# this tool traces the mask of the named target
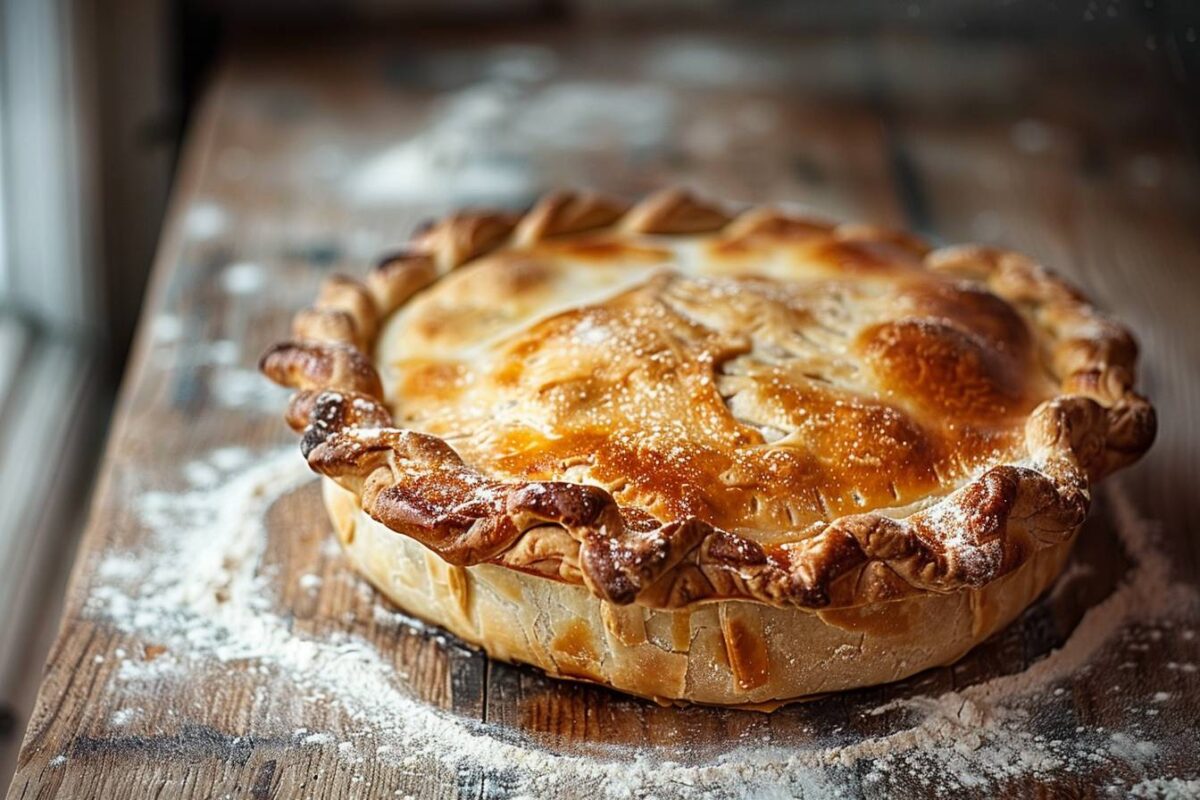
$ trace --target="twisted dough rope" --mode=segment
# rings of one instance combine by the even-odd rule
[[[1154,408],[1133,390],[1137,347],[1127,330],[1099,315],[1076,290],[1024,256],[1003,250],[967,246],[931,251],[908,235],[855,224],[832,228],[835,239],[899,241],[924,254],[926,268],[978,280],[1000,297],[1027,308],[1053,343],[1051,365],[1064,393],[1034,409],[1024,431],[1033,468],[999,464],[933,506],[899,520],[875,512],[846,516],[812,528],[799,541],[768,547],[693,518],[662,523],[637,508],[622,508],[600,487],[560,482],[501,481],[485,476],[465,463],[446,442],[436,437],[393,427],[380,379],[368,356],[381,322],[417,292],[462,264],[506,246],[526,247],[541,240],[605,228],[646,235],[722,234],[731,239],[782,235],[813,224],[769,209],[751,209],[735,217],[676,188],[652,195],[632,207],[591,193],[556,193],[544,197],[525,215],[475,211],[453,215],[419,233],[405,250],[387,256],[363,283],[339,275],[326,280],[313,307],[295,315],[292,340],[272,347],[263,357],[260,369],[275,382],[297,389],[285,418],[302,436],[302,450],[312,469],[360,496],[363,511],[379,522],[424,544],[452,565],[493,563],[586,587],[606,601],[668,609],[716,599],[746,599],[781,606],[841,608],[927,591],[944,592],[984,585],[1022,565],[1037,549],[1066,540],[1087,515],[1090,483],[1137,459],[1155,438]]]

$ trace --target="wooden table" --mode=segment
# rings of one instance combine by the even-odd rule
[[[828,754],[910,731],[922,697],[947,697],[1076,653],[1041,662],[1135,569],[1138,554],[1122,554],[1112,512],[1121,497],[1161,524],[1155,549],[1171,568],[1161,579],[1194,584],[1200,572],[1200,493],[1195,486],[1200,429],[1200,171],[1171,101],[1145,52],[1101,53],[1085,47],[930,41],[883,36],[854,40],[770,35],[616,33],[605,37],[552,31],[505,38],[414,36],[408,41],[319,52],[238,51],[218,73],[191,133],[91,519],[9,797],[480,797],[644,794],[631,779],[662,773],[658,797],[738,793],[728,765],[751,747],[824,753],[820,769],[802,765],[769,780],[780,795],[990,795],[1105,796],[1133,791],[1198,794],[1200,773],[1200,615],[1182,603],[1172,619],[1132,624],[1049,686],[1011,730],[1037,747],[1074,755],[1042,769],[981,762],[1012,757],[1004,742],[962,748],[958,766],[878,755],[832,760]],[[420,221],[461,204],[522,205],[549,186],[595,186],[632,197],[679,181],[728,200],[794,202],[831,216],[914,228],[938,241],[985,240],[1025,250],[1073,278],[1140,334],[1144,349],[1142,384],[1160,409],[1160,439],[1147,458],[1101,498],[1064,581],[1015,624],[960,662],[893,686],[834,696],[767,714],[697,708],[663,708],[590,687],[557,683],[408,624],[351,574],[334,546],[314,482],[284,486],[264,509],[265,528],[230,538],[174,517],[185,494],[196,501],[192,517],[218,513],[232,495],[211,487],[295,444],[277,414],[285,396],[253,376],[255,360],[330,269],[358,272]],[[177,588],[163,568],[181,575],[230,572],[212,598],[179,597],[180,613],[233,606],[271,619],[258,654],[242,636],[226,648],[194,621],[177,630],[167,616]],[[442,731],[445,751],[493,740],[495,753],[447,761],[427,746]],[[396,715],[421,713],[424,740],[395,734]],[[403,701],[371,702],[379,666]],[[541,778],[502,764],[508,753],[528,753]],[[191,538],[160,558],[149,554],[182,530]],[[303,678],[301,656],[330,670],[325,678]],[[624,765],[580,779],[582,762]],[[744,786],[759,795],[770,789],[750,768]],[[202,564],[210,533],[219,566]],[[685,771],[725,759],[724,772]],[[321,661],[341,645],[349,662]],[[252,574],[238,575],[247,546]],[[261,597],[229,597],[250,585]]]

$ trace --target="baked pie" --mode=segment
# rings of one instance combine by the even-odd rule
[[[912,236],[871,226],[833,224],[761,207],[734,213],[673,189],[631,206],[586,192],[548,195],[522,216],[496,212],[458,213],[426,228],[363,280],[330,277],[313,306],[296,315],[292,340],[272,348],[261,361],[265,374],[296,391],[286,413],[312,469],[325,477],[325,499],[344,549],[355,566],[394,603],[503,659],[663,701],[767,706],[809,695],[892,681],[956,659],[1013,619],[1057,577],[1086,514],[1093,482],[1140,457],[1155,436],[1155,410],[1133,390],[1136,346],[1128,331],[1099,314],[1077,290],[1020,254],[981,247],[931,248]]]

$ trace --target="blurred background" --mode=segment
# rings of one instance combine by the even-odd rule
[[[1019,193],[1041,191],[1012,177],[1003,162],[975,158],[963,142],[1002,119],[1003,151],[1029,160],[1067,155],[1086,181],[1106,174],[1134,195],[1155,188],[1196,207],[1195,159],[1200,143],[1200,3],[1183,0],[831,0],[827,2],[622,0],[79,0],[0,0],[0,626],[0,782],[3,786],[57,621],[59,603],[163,227],[181,148],[194,136],[214,79],[249,52],[276,54],[282,70],[303,70],[310,51],[325,74],[313,79],[341,103],[354,103],[358,86],[329,65],[369,50],[395,97],[392,144],[355,163],[327,140],[312,148],[312,168],[374,215],[398,205],[432,212],[462,204],[522,205],[554,183],[597,181],[632,196],[665,182],[688,181],[702,163],[707,187],[738,200],[793,200],[780,188],[779,173],[809,188],[805,201],[831,216],[856,212],[878,165],[848,163],[829,142],[862,135],[879,141],[896,197],[880,203],[878,215],[938,239],[938,199],[918,175],[920,164],[935,164],[943,184],[969,196],[968,174]],[[313,262],[363,262],[388,242],[379,236],[332,249],[321,237],[295,243]],[[982,207],[957,230],[970,238],[1014,244],[1012,217]],[[233,150],[194,170],[218,172],[227,181],[260,179],[257,153]],[[226,225],[219,207],[192,206],[181,225],[201,240]],[[285,90],[259,96],[276,122],[315,112]],[[228,276],[253,291],[256,274],[245,269]],[[926,127],[919,138],[905,122],[916,112]],[[844,123],[869,112],[869,126]]]

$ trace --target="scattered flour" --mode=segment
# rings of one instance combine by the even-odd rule
[[[304,735],[299,738],[300,743],[304,745],[322,745],[333,744],[336,740],[332,734],[323,732],[324,733],[315,733]]]
[[[289,390],[269,383],[255,368],[225,368],[212,373],[210,386],[213,398],[223,407],[267,411],[277,411],[285,405]]]
[[[267,273],[261,265],[250,262],[236,262],[226,266],[220,277],[220,285],[228,294],[242,295],[253,294],[263,289],[266,284]]]
[[[123,727],[128,725],[143,712],[141,708],[122,708],[115,712],[110,719],[110,723],[115,727]]]
[[[464,87],[445,92],[430,108],[418,134],[389,146],[347,176],[343,189],[351,203],[370,205],[409,201],[422,203],[509,202],[526,198],[539,186],[533,155],[561,151],[565,146],[576,152],[610,152],[614,147],[635,151],[661,145],[669,136],[679,103],[675,95],[658,84],[590,81],[561,81],[547,87],[542,81],[554,68],[551,53],[529,49],[515,51],[502,49],[487,58],[490,65],[485,74]]]
[[[120,664],[109,678],[130,689],[142,684],[189,680],[189,668],[218,664],[279,681],[286,694],[333,710],[318,717],[346,720],[329,731],[292,730],[297,717],[278,718],[297,746],[333,748],[347,766],[371,759],[413,770],[441,769],[497,776],[511,796],[678,797],[820,797],[867,787],[886,792],[927,785],[950,797],[967,790],[992,794],[1010,780],[1120,766],[1119,774],[1130,776],[1118,793],[1149,797],[1195,796],[1195,775],[1170,776],[1157,768],[1165,754],[1136,723],[1113,729],[1079,723],[1070,739],[1047,739],[1038,721],[1053,697],[1070,713],[1062,685],[1091,669],[1091,661],[1105,646],[1143,644],[1144,639],[1125,641],[1133,628],[1151,628],[1145,639],[1188,633],[1170,620],[1171,613],[1196,602],[1192,590],[1172,582],[1168,562],[1154,547],[1152,526],[1138,517],[1118,483],[1109,493],[1121,540],[1135,564],[1121,586],[1086,614],[1066,644],[1025,670],[934,696],[909,697],[853,713],[878,720],[882,734],[855,738],[835,729],[793,746],[737,741],[726,751],[697,758],[612,745],[558,752],[530,742],[519,729],[479,722],[433,708],[406,689],[404,669],[368,641],[341,632],[316,639],[297,631],[286,609],[278,610],[279,584],[273,565],[266,563],[266,516],[274,504],[313,479],[293,447],[261,455],[233,447],[183,466],[172,489],[145,487],[137,497],[136,512],[149,536],[137,553],[113,553],[103,559],[85,612],[147,642],[145,653],[113,651]],[[424,626],[377,604],[373,624]],[[1156,691],[1137,695],[1144,706],[1170,707],[1171,693]],[[137,710],[125,709],[112,717],[113,726],[137,724]],[[1195,671],[1195,664],[1170,662],[1171,675]],[[319,576],[303,575],[300,586],[318,588]],[[158,487],[171,478],[149,474],[142,479]]]
[[[180,317],[173,314],[163,313],[155,317],[151,325],[151,340],[157,344],[172,344],[178,341],[183,335],[184,326]]]
[[[189,208],[184,219],[184,228],[185,234],[194,240],[200,241],[212,239],[221,234],[229,227],[229,214],[221,205],[208,201],[197,201]]]
[[[1139,782],[1130,787],[1128,796],[1135,798],[1154,798],[1158,800],[1191,800],[1200,796],[1200,780],[1164,779],[1147,779]]]

